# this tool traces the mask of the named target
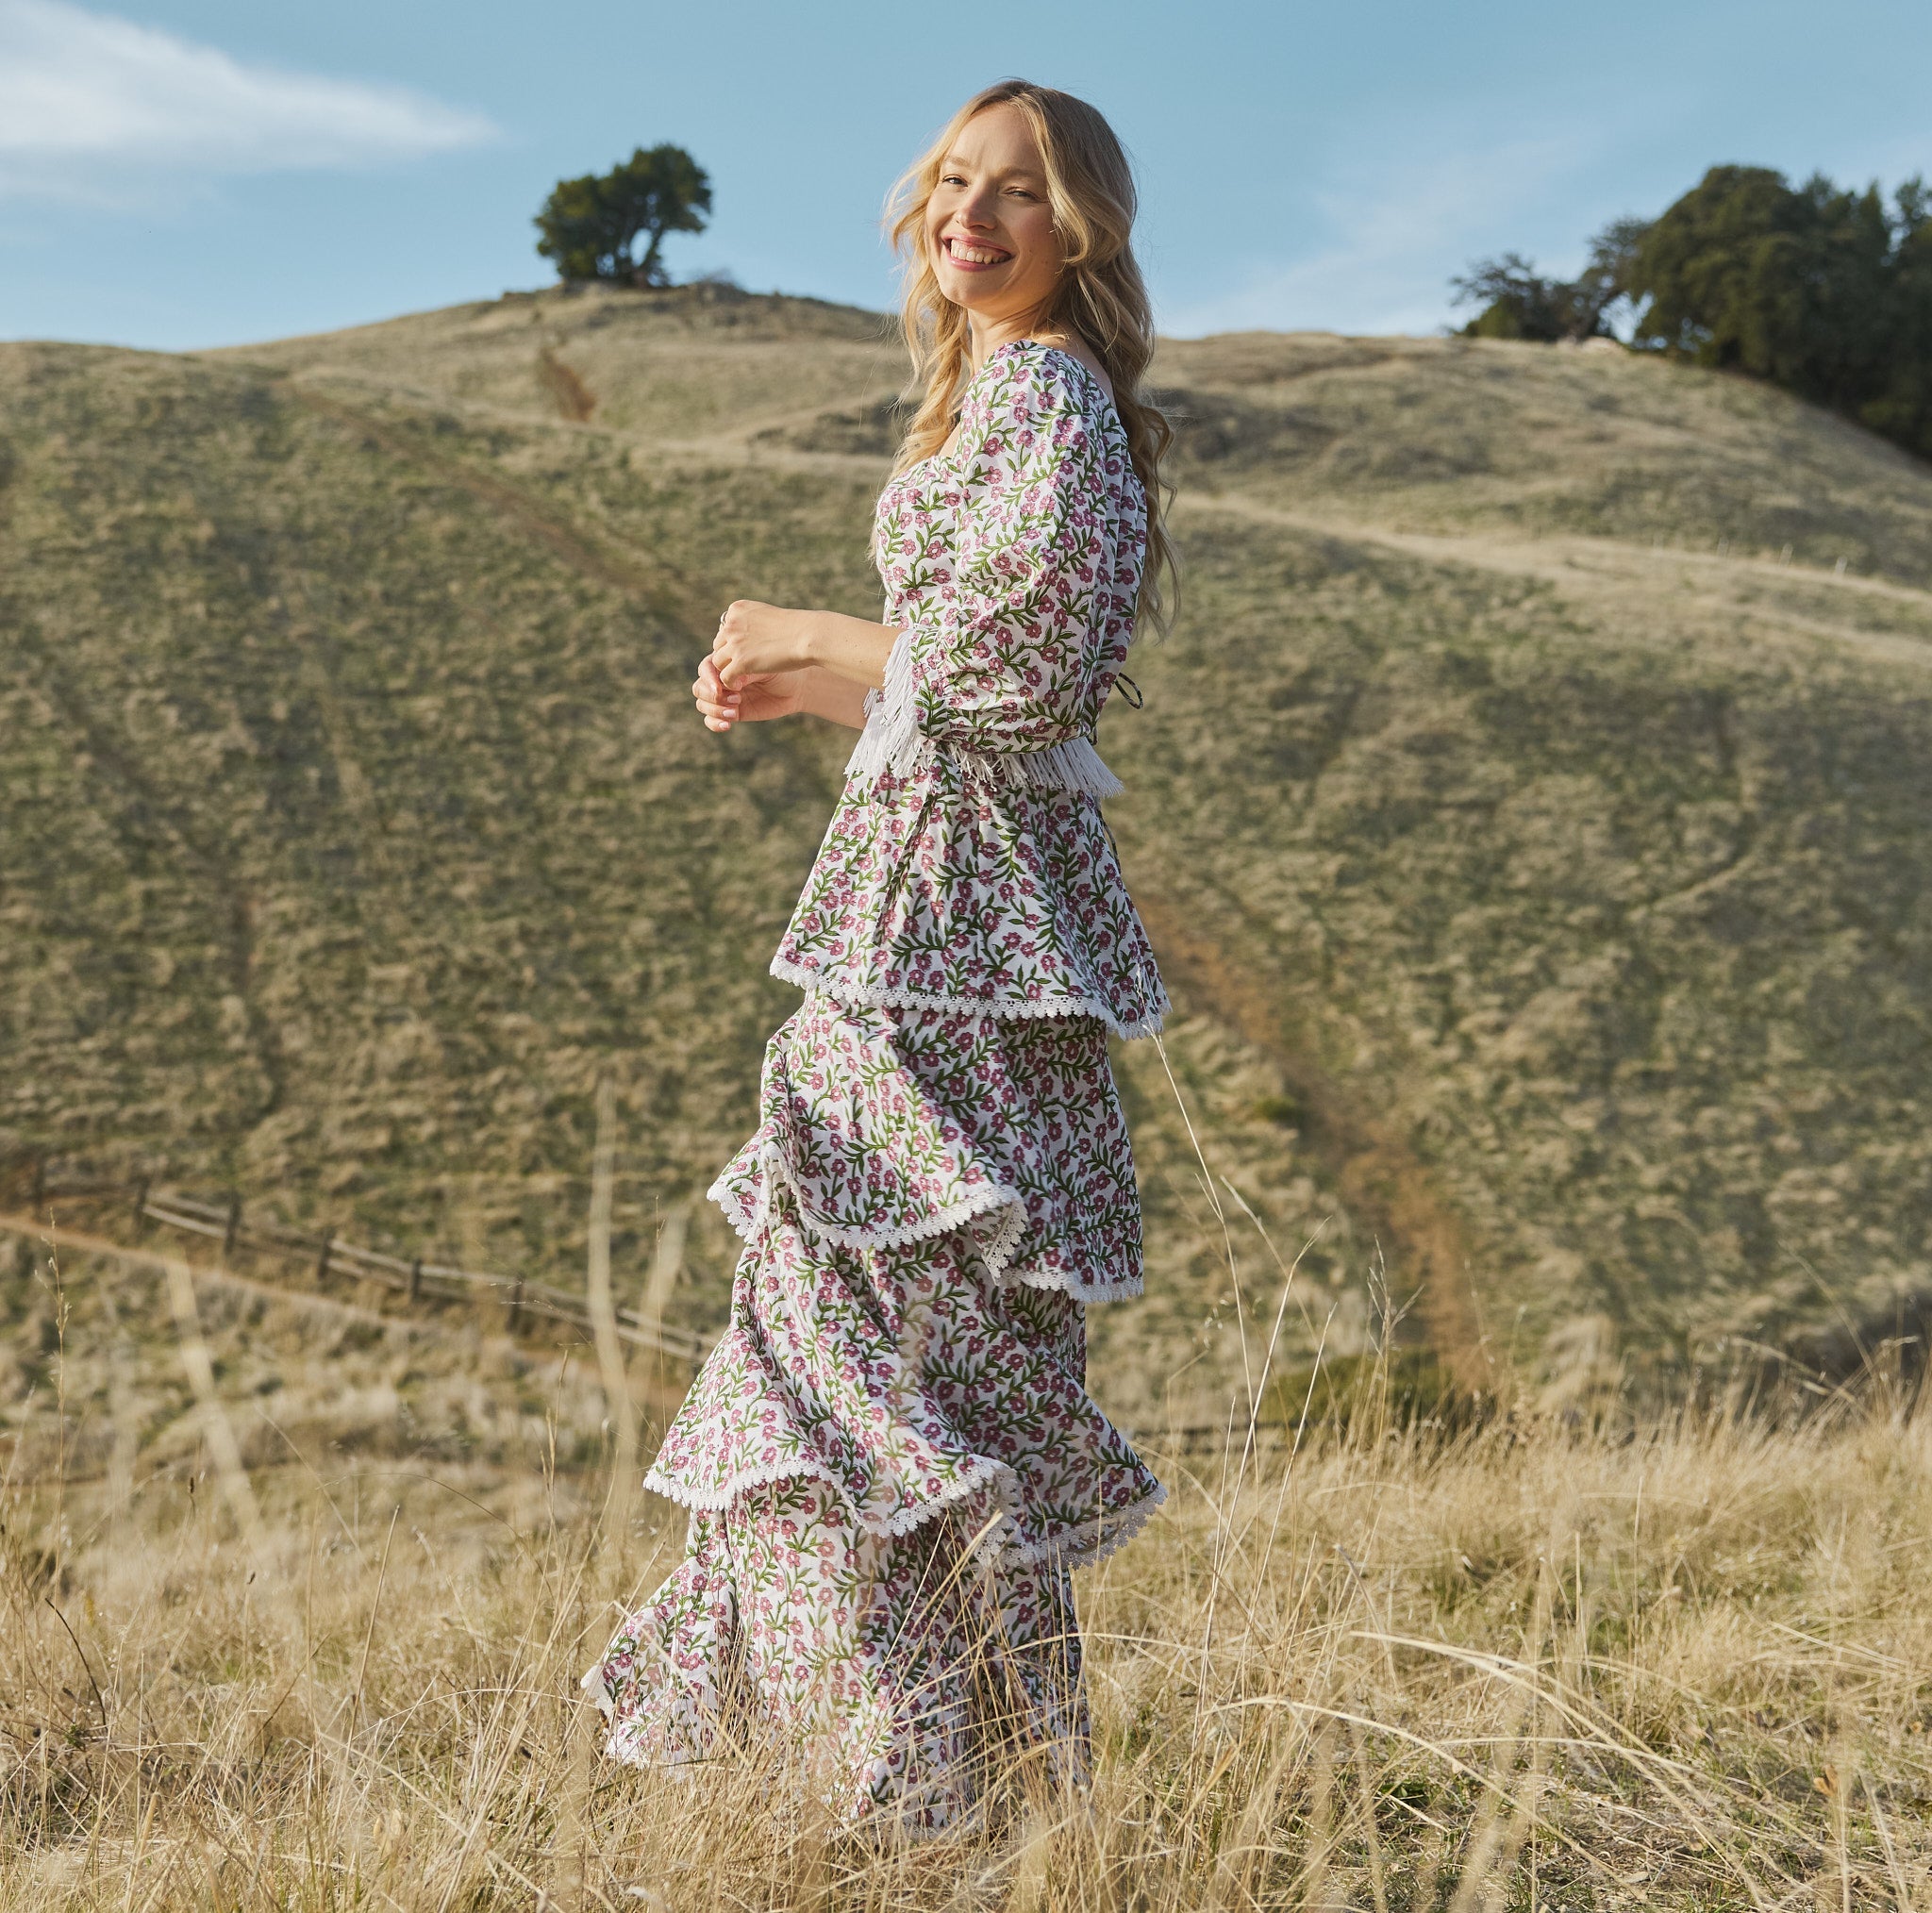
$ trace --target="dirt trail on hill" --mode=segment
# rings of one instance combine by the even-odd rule
[[[1309,1118],[1303,1134],[1348,1205],[1384,1242],[1399,1295],[1414,1289],[1431,1347],[1458,1386],[1473,1393],[1494,1394],[1507,1381],[1490,1352],[1477,1306],[1465,1235],[1460,1220],[1435,1191],[1426,1168],[1391,1124],[1368,1117],[1341,1087],[1292,1040],[1266,980],[1240,964],[1202,923],[1137,881],[1133,892],[1163,969],[1184,996],[1194,999],[1268,1057],[1299,1098]]]
[[[699,595],[678,569],[657,557],[649,573],[550,509],[516,484],[421,441],[407,428],[377,418],[311,385],[290,383],[284,390],[304,408],[366,439],[390,455],[463,491],[589,578],[614,589],[687,632],[704,626]]]
[[[1932,593],[1910,586],[1755,557],[1691,552],[1591,536],[1514,540],[1490,533],[1435,534],[1406,532],[1368,522],[1297,511],[1225,492],[1213,497],[1185,496],[1176,501],[1181,514],[1230,517],[1344,542],[1376,546],[1436,564],[1454,565],[1546,583],[1591,615],[1628,611],[1635,631],[1655,625],[1660,581],[1672,577],[1698,611],[1733,620],[1748,618],[1754,637],[1783,635],[1825,642],[1893,664],[1932,670]],[[1859,599],[1897,606],[1924,619],[1925,636],[1882,631],[1804,613],[1747,592],[1759,582],[1789,590],[1795,585],[1853,603]]]

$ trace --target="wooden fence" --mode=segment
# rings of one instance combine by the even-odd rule
[[[556,1320],[593,1334],[593,1323],[584,1296],[525,1278],[472,1271],[418,1256],[403,1257],[354,1243],[331,1228],[318,1236],[250,1218],[240,1196],[216,1204],[171,1190],[158,1190],[149,1183],[87,1183],[50,1179],[43,1160],[27,1165],[33,1216],[44,1217],[49,1201],[125,1202],[136,1234],[152,1223],[218,1242],[225,1262],[242,1248],[298,1269],[309,1287],[322,1288],[333,1274],[375,1282],[407,1296],[407,1300],[488,1300],[505,1307],[512,1331],[527,1317]],[[636,1310],[616,1309],[619,1338],[693,1365],[703,1358],[708,1342],[693,1331],[644,1319]]]

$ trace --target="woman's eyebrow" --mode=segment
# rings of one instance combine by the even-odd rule
[[[983,169],[996,177],[1010,180],[1020,180],[1043,185],[1045,176],[1041,169],[1026,164],[1003,167]],[[956,170],[970,172],[974,170],[973,162],[957,155],[948,155],[941,163],[941,172]]]

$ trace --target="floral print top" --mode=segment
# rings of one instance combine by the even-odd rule
[[[1145,553],[1147,505],[1118,415],[1092,373],[1064,350],[1025,340],[994,349],[966,390],[954,445],[893,477],[877,502],[874,553],[886,589],[886,621],[903,627],[849,767],[846,788],[772,969],[774,974],[850,1004],[1018,1016],[1086,1013],[1130,1036],[1158,1029],[1168,1004],[1098,803],[1120,790],[1093,747],[1094,724],[1127,655]]]

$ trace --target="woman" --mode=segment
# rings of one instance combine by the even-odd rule
[[[1167,1005],[1098,807],[1116,789],[1091,740],[1139,619],[1158,617],[1158,462],[1168,427],[1136,391],[1153,343],[1148,300],[1127,242],[1135,195],[1124,154],[1098,112],[1069,95],[1012,81],[972,99],[904,183],[894,238],[909,259],[905,324],[926,394],[875,516],[885,623],[740,601],[725,613],[692,691],[711,730],[807,711],[861,730],[843,795],[772,970],[808,994],[767,1049],[758,1130],[711,1190],[744,1239],[728,1326],[670,1431],[646,1483],[691,1510],[686,1558],[585,1681],[612,1720],[608,1752],[639,1764],[679,1763],[753,1742],[796,1753],[837,1813],[931,1831],[979,1803],[995,1772],[1081,1778],[1088,1733],[1069,1570],[1107,1555],[1141,1525],[1164,1490],[1085,1392],[1084,1306],[1141,1291],[1140,1204],[1105,1040],[1156,1030]]]

